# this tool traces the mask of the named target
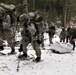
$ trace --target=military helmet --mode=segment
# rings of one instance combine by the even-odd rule
[[[19,20],[22,22],[28,20],[28,18],[27,14],[24,13],[20,15]]]

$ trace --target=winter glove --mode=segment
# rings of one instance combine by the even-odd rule
[[[39,44],[43,43],[38,39],[37,42]]]

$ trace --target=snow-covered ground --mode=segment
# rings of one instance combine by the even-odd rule
[[[1,56],[0,57],[0,75],[76,75],[76,50],[71,52],[72,53],[60,54],[52,53],[51,50],[48,49],[54,48],[64,50],[62,49],[67,49],[65,50],[69,49],[72,50],[72,46],[68,43],[68,45],[66,44],[60,43],[60,48],[58,44],[58,43],[60,39],[59,38],[56,34],[53,39],[54,45],[53,43],[50,47],[49,45],[49,41],[48,37],[49,38],[47,33],[44,34],[44,35],[45,39],[44,37],[45,41],[44,42],[45,46],[45,50],[44,51],[41,47],[42,55],[42,61],[38,63],[33,62],[32,59],[28,60],[20,61],[19,66],[19,70],[17,73],[17,69],[16,71],[18,65],[18,61],[17,56],[19,53],[17,50],[18,50],[18,47],[16,47],[17,55],[16,53],[16,55],[12,55],[8,56],[9,55]],[[35,53],[30,44],[28,47],[29,51],[28,49],[28,55],[31,57],[35,57]],[[5,50],[1,52],[6,53],[10,52],[10,48],[9,47],[5,47]],[[69,45],[71,46],[68,46]]]

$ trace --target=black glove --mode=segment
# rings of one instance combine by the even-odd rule
[[[19,50],[18,48],[19,52],[21,52],[23,51],[23,45],[21,43]]]
[[[38,39],[37,42],[39,44],[43,43]]]

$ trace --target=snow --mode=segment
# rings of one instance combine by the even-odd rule
[[[17,54],[16,55],[12,55],[8,56],[9,55],[1,56],[0,57],[0,75],[76,75],[76,50],[71,52],[72,53],[60,54],[56,54],[51,52],[51,50],[49,50],[50,48],[62,49],[62,50],[66,48],[71,50],[72,46],[72,45],[68,43],[69,44],[65,44],[61,43],[60,44],[62,48],[59,47],[58,44],[59,40],[60,40],[58,36],[59,35],[55,35],[52,41],[53,41],[54,45],[53,43],[50,47],[49,45],[49,41],[48,37],[49,38],[47,33],[45,33],[44,36],[45,42],[44,40],[45,50],[41,50],[42,52],[42,61],[38,63],[32,61],[32,59],[28,60],[20,61],[19,66],[19,70],[17,73],[17,69],[16,71],[18,65],[18,61],[17,56],[19,55],[18,48],[20,47],[16,47]],[[36,57],[35,54],[35,53],[30,44],[29,43],[28,50],[29,48],[28,53],[28,55],[31,57]],[[10,47],[4,47],[6,48],[2,51],[0,51],[4,53],[8,54],[6,53],[10,52]]]

